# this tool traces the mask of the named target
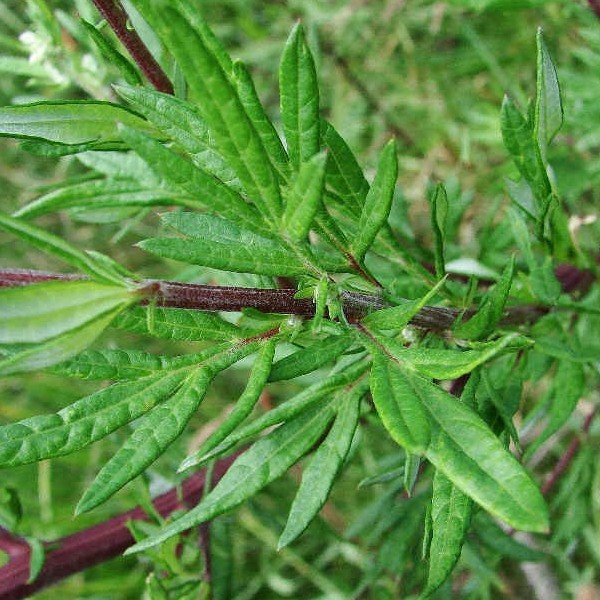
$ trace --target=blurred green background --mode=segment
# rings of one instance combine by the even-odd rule
[[[302,18],[319,64],[322,110],[347,140],[369,172],[384,141],[395,135],[400,149],[401,214],[396,217],[417,244],[429,247],[427,190],[433,181],[445,181],[452,201],[465,209],[459,234],[465,253],[491,266],[502,264],[506,223],[502,216],[508,201],[503,179],[516,173],[500,140],[499,109],[505,92],[525,106],[535,89],[535,31],[541,25],[558,70],[564,96],[565,124],[551,150],[550,161],[580,244],[588,249],[598,244],[600,225],[594,220],[600,196],[600,23],[584,0],[391,0],[317,1],[193,0],[232,54],[248,63],[269,113],[278,121],[277,69],[282,46],[293,23]],[[368,522],[374,504],[392,501],[387,487],[356,488],[365,473],[376,473],[399,458],[391,442],[369,425],[320,520],[291,549],[276,554],[275,547],[299,474],[293,471],[224,521],[230,522],[234,598],[404,598],[423,572],[411,527],[421,527],[421,520],[409,518],[423,510],[416,497],[390,519],[401,526],[388,530]],[[555,527],[548,560],[532,574],[494,552],[481,555],[466,546],[453,584],[439,591],[438,598],[600,598],[600,470],[597,434],[585,447],[553,500]],[[106,65],[78,22],[80,16],[97,23],[99,19],[88,0],[3,0],[0,4],[0,105],[45,99],[95,98],[116,100],[109,86],[120,79],[117,71]],[[142,486],[130,486],[90,515],[73,518],[73,508],[86,485],[128,432],[120,431],[89,449],[62,459],[3,472],[3,485],[17,489],[25,511],[19,532],[50,540],[101,520],[138,503]],[[151,276],[195,278],[195,272],[179,273],[175,265],[159,264],[132,245],[157,227],[156,215],[146,212],[110,220],[106,214],[52,215],[39,221],[76,244],[109,254],[128,267]],[[0,140],[0,210],[10,212],[67,177],[86,173],[80,162],[71,156],[58,159],[28,155],[13,141]],[[93,390],[93,385],[44,374],[0,379],[0,421],[4,423],[57,409]],[[38,596],[42,598],[141,598],[148,562],[121,558],[76,576]],[[245,373],[241,370],[218,382],[186,436],[154,465],[148,477],[152,491],[169,488],[177,464],[202,427],[220,414],[241,388]],[[61,268],[50,260],[0,233],[0,267]],[[104,343],[165,351],[158,342],[113,335]],[[568,429],[546,459],[551,462],[568,441]],[[299,385],[295,383],[273,388],[274,401]],[[498,240],[482,253],[478,242],[484,234]]]

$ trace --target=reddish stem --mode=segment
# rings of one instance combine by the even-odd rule
[[[546,497],[555,486],[567,470],[577,454],[581,445],[582,436],[588,433],[591,427],[594,418],[598,411],[598,406],[588,414],[583,424],[581,432],[575,434],[566,450],[554,467],[552,471],[548,476],[541,489],[542,494]]]
[[[29,573],[30,550],[28,545],[16,544],[9,563],[0,569],[0,600],[16,600],[28,597],[36,591],[53,584],[69,576],[120,555],[123,551],[134,543],[126,523],[132,520],[146,520],[147,516],[141,507],[137,507],[99,524],[47,544],[48,551],[40,575],[33,583],[27,584]],[[180,486],[156,498],[153,503],[157,511],[165,517],[174,511],[185,506],[195,505],[201,497],[205,484],[205,471],[203,470],[186,479]],[[232,456],[218,461],[213,471],[213,481],[220,479],[236,457]]]
[[[161,306],[211,311],[240,311],[245,308],[254,308],[264,312],[310,316],[314,315],[314,305],[311,299],[296,299],[294,289],[272,289],[214,286],[166,281],[147,280],[139,285]],[[52,273],[17,269],[0,270],[0,287],[8,287],[24,285],[53,280],[63,280],[70,281],[84,278],[80,275]],[[379,296],[354,292],[342,292],[342,300],[345,314],[349,321],[355,323],[370,312],[387,306]],[[439,331],[450,328],[458,315],[459,311],[447,307],[426,306],[410,321],[413,325],[426,329]],[[504,324],[516,324],[532,322],[548,311],[546,307],[533,305],[511,307],[506,313]]]
[[[596,15],[600,20],[600,0],[588,0],[590,8]]]
[[[173,94],[173,86],[169,79],[143,42],[135,30],[130,27],[128,14],[117,0],[93,0],[96,7],[119,39],[127,49],[134,60],[151,84],[159,91],[168,94]]]

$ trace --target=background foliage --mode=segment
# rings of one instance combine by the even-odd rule
[[[595,214],[600,194],[600,122],[598,70],[600,63],[600,26],[584,2],[558,2],[355,2],[325,3],[202,2],[197,5],[231,53],[247,62],[270,114],[277,119],[277,70],[281,49],[296,18],[302,18],[318,60],[322,111],[344,136],[373,176],[379,151],[392,134],[398,141],[401,198],[397,198],[394,224],[423,248],[433,247],[426,191],[433,181],[445,181],[451,203],[465,208],[456,243],[447,249],[449,261],[467,255],[500,272],[512,242],[504,177],[516,174],[500,137],[499,112],[505,90],[523,105],[535,88],[535,27],[542,25],[564,90],[565,125],[549,151],[558,187],[570,213],[583,219],[573,222],[582,252],[593,252],[598,241],[598,222],[583,218]],[[377,426],[368,427],[321,517],[295,545],[276,554],[276,545],[299,475],[293,470],[231,516],[221,518],[233,537],[231,561],[236,598],[370,595],[374,597],[397,597],[398,590],[411,590],[424,576],[418,556],[424,505],[419,495],[390,511],[390,522],[373,525],[370,515],[397,496],[396,482],[357,487],[366,475],[397,468],[402,455]],[[439,592],[440,597],[523,597],[531,585],[538,597],[547,597],[540,580],[558,595],[597,594],[600,565],[600,479],[597,426],[550,501],[554,530],[543,559],[530,569],[516,566],[524,557],[522,547],[499,547],[485,523],[475,529],[463,552],[455,582]],[[122,79],[119,73],[105,64],[75,19],[77,12],[96,20],[87,2],[8,2],[0,7],[0,70],[7,73],[0,81],[0,104],[47,98],[115,98],[109,84]],[[72,508],[102,465],[124,441],[128,432],[120,431],[91,448],[66,457],[3,472],[5,485],[17,489],[24,507],[23,532],[39,538],[54,538],[141,501],[145,486],[130,486],[93,513],[72,518]],[[151,212],[128,220],[124,214],[113,222],[104,215],[46,216],[41,223],[70,241],[102,251],[138,272],[190,281],[214,281],[218,275],[154,259],[130,245],[155,233],[159,221]],[[3,212],[11,212],[66,177],[85,173],[78,161],[71,158],[52,160],[25,156],[15,143],[2,141],[3,160],[0,166]],[[55,410],[94,390],[95,386],[49,374],[0,379],[0,393],[11,402],[2,402],[0,417],[4,423]],[[148,567],[143,560],[124,558],[71,579],[40,597],[61,593],[75,597],[140,597]],[[204,428],[225,409],[223,399],[238,397],[248,373],[243,366],[233,376],[217,382],[186,435],[153,466],[147,477],[152,491],[167,488],[182,457],[199,442]],[[542,471],[557,459],[594,400],[590,393],[560,433],[532,457]],[[55,269],[57,265],[3,234],[0,238],[0,265]],[[525,391],[529,402],[551,397],[557,383],[547,374]],[[300,388],[295,381],[273,387],[274,398],[262,398],[268,407]],[[245,283],[241,277],[218,274],[220,284]],[[133,346],[131,334],[113,333],[115,347],[123,340]],[[160,351],[163,344],[140,337],[148,351]],[[174,352],[185,352],[196,347],[183,341],[172,346]],[[586,340],[593,347],[593,331]]]

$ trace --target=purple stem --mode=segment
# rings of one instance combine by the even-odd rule
[[[311,299],[296,299],[294,289],[268,289],[202,285],[165,281],[147,280],[140,285],[145,290],[147,297],[153,297],[160,306],[211,311],[240,311],[245,308],[254,308],[268,313],[291,314],[308,317],[314,315],[314,305]],[[0,269],[0,287],[9,287],[25,285],[54,280],[68,281],[83,279],[82,275],[52,273],[20,269]],[[342,298],[345,314],[349,321],[355,323],[370,312],[385,307],[385,303],[379,296],[354,292],[342,292]],[[414,325],[425,329],[441,331],[451,327],[459,313],[456,309],[442,307],[426,306],[410,321]],[[535,305],[513,307],[507,310],[504,323],[510,325],[532,322],[548,311],[546,307]]]
[[[131,56],[149,81],[159,91],[168,94],[173,94],[173,85],[163,70],[154,58],[137,33],[129,24],[129,18],[126,12],[117,0],[92,0],[98,10],[108,23],[115,34],[129,52]]]
[[[48,549],[43,567],[37,579],[31,584],[27,583],[30,565],[30,547],[11,534],[7,538],[3,531],[1,549],[6,547],[6,540],[14,541],[13,547],[9,554],[12,560],[0,569],[0,600],[17,600],[28,597],[32,594],[71,575],[118,556],[134,542],[126,523],[132,520],[144,520],[148,518],[142,508],[137,507],[94,526],[46,544]],[[156,498],[153,503],[157,511],[164,517],[182,507],[195,505],[201,498],[205,483],[206,471],[202,470],[186,479],[181,485]],[[235,459],[235,455],[218,461],[213,471],[213,481],[220,479]]]

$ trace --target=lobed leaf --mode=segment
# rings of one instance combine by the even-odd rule
[[[125,80],[131,85],[142,85],[143,80],[138,70],[115,46],[115,45],[105,38],[99,30],[92,24],[83,19],[80,22],[94,42],[103,58],[110,64],[115,65]]]
[[[327,147],[329,159],[327,163],[326,178],[326,185],[340,198],[342,203],[347,204],[353,215],[361,215],[361,211],[369,190],[369,185],[353,153],[343,139],[330,123],[324,122],[320,125],[322,129],[323,145]]]
[[[536,532],[548,532],[548,511],[542,495],[533,481],[513,456],[503,447],[502,443],[481,419],[470,409],[439,387],[405,370],[405,389],[410,390],[427,412],[431,431],[431,439],[426,452],[427,459],[460,489],[487,510],[517,529]]]
[[[156,177],[144,161],[135,152],[113,151],[91,151],[82,153],[77,156],[77,160],[90,169],[111,179],[137,181],[141,180],[150,186],[155,187],[160,184],[160,179]]]
[[[158,30],[163,40],[176,59],[193,93],[202,100],[200,109],[220,152],[233,168],[248,194],[263,215],[272,221],[278,221],[281,214],[282,206],[278,181],[262,141],[244,107],[230,78],[230,72],[224,70],[220,56],[214,52],[214,47],[202,32],[191,26],[180,12],[165,4],[160,10],[161,22]]]
[[[213,373],[209,369],[199,368],[189,375],[173,396],[153,409],[143,418],[133,434],[101,470],[84,494],[76,507],[76,514],[80,514],[94,508],[109,498],[126,484],[140,474],[162,454],[182,432],[203,399],[213,377]]]
[[[66,186],[45,194],[24,206],[14,213],[15,217],[31,219],[50,212],[74,208],[81,209],[95,209],[158,206],[165,206],[183,204],[176,193],[169,190],[125,180],[106,180],[93,180]]]
[[[169,213],[163,216],[163,222],[185,236],[185,238],[153,238],[137,244],[145,250],[163,257],[223,270],[270,275],[302,275],[305,271],[305,266],[298,257],[280,243],[245,230],[224,219],[206,214],[184,213]]]
[[[286,197],[286,204],[282,222],[283,229],[292,240],[299,242],[304,241],[321,206],[324,187],[325,170],[327,156],[324,152],[316,155],[301,165],[297,174]]]
[[[56,414],[36,416],[16,423],[0,427],[0,466],[15,466],[63,455],[76,451],[105,436],[127,423],[137,418],[149,410],[178,387],[187,374],[182,371],[153,374],[131,382],[118,383],[84,398],[64,408]]]
[[[181,366],[180,361],[184,361],[189,358],[192,363],[203,360],[204,355],[195,354],[177,358],[163,356],[135,350],[104,350],[88,350],[53,368],[53,372],[65,375],[91,380],[106,380],[113,379],[118,380],[135,379],[152,374],[159,371]],[[210,350],[216,353],[223,348],[213,347]]]
[[[425,294],[422,298],[417,300],[407,301],[397,306],[382,309],[369,314],[362,321],[366,326],[382,329],[402,329],[408,325],[412,319],[440,290],[445,284],[447,278],[443,278]]]
[[[405,367],[429,378],[445,380],[455,379],[472,371],[477,367],[495,357],[514,343],[518,344],[521,339],[519,335],[514,333],[505,336],[495,341],[485,345],[482,349],[461,351],[446,349],[420,347],[406,347],[396,340],[375,334],[377,340],[389,355],[401,363]]]
[[[355,339],[353,333],[348,333],[340,335],[331,336],[308,346],[278,361],[274,364],[268,381],[278,381],[290,379],[315,371],[331,361],[336,359],[354,343]]]
[[[547,425],[527,449],[526,458],[531,457],[536,450],[565,424],[575,409],[584,392],[585,386],[585,374],[582,364],[568,360],[559,360],[553,382],[552,397],[549,412]]]
[[[240,61],[234,61],[231,76],[241,102],[256,131],[260,137],[264,147],[268,154],[273,169],[284,179],[289,176],[289,159],[277,132],[273,124],[269,118],[259,98],[250,74],[245,64]]]
[[[269,377],[277,340],[271,339],[261,349],[251,371],[244,391],[227,417],[211,435],[207,438],[196,452],[185,459],[180,466],[179,471],[184,470],[198,463],[205,455],[216,447],[249,416],[260,397]]]
[[[460,338],[469,339],[478,339],[490,334],[503,315],[505,305],[511,288],[514,271],[514,255],[498,281],[483,300],[477,312],[467,322],[459,324],[454,330],[455,335]]]
[[[561,93],[556,70],[543,38],[542,28],[539,28],[536,35],[537,53],[537,80],[534,119],[534,131],[543,161],[546,162],[547,146],[552,140],[563,124],[564,118]]]
[[[237,444],[258,434],[267,428],[280,423],[289,421],[321,400],[327,397],[340,388],[350,384],[360,378],[369,366],[361,361],[308,387],[285,402],[256,419],[247,425],[232,432],[221,444],[202,457],[198,457],[196,465],[203,464],[212,459],[226,453]]]
[[[192,104],[170,95],[147,88],[123,86],[115,86],[116,92],[154,125],[157,129],[190,154],[193,161],[197,167],[221,181],[239,193],[243,190],[234,172],[219,153],[199,110]]]
[[[345,389],[337,394],[338,398],[333,402],[338,402],[339,406],[333,426],[324,440],[314,454],[311,460],[303,472],[300,486],[292,504],[286,524],[278,542],[278,550],[288,545],[301,535],[318,513],[326,501],[333,485],[346,459],[358,424],[360,403],[361,399],[368,390],[368,381],[361,381],[350,390]]]
[[[504,143],[521,175],[529,185],[536,200],[536,216],[539,230],[548,210],[551,198],[552,190],[533,129],[533,125],[524,117],[511,99],[507,95],[503,101],[501,113],[501,126]]]
[[[555,274],[552,257],[546,256],[540,264],[536,262],[530,265],[530,281],[532,290],[536,297],[542,302],[546,304],[553,305],[558,301],[562,291],[562,287]]]
[[[394,440],[409,452],[421,455],[425,452],[429,444],[431,435],[428,417],[421,403],[406,380],[399,366],[387,356],[377,351],[373,351],[373,364],[371,370],[370,382],[373,401],[384,426]]]
[[[304,163],[318,153],[320,142],[319,97],[318,83],[314,59],[306,41],[303,26],[297,22],[288,38],[281,59],[279,71],[281,114],[290,160],[296,171]]]
[[[444,475],[440,471],[436,471],[433,480],[433,491],[431,507],[431,518],[432,536],[429,553],[429,566],[426,589],[423,595],[428,596],[441,586],[451,573],[459,558],[464,540],[470,524],[473,508],[473,504],[470,498],[462,492]]]
[[[172,308],[155,307],[151,309],[144,307],[137,306],[130,308],[119,316],[114,323],[115,327],[128,331],[160,338],[188,341],[210,340],[215,341],[234,341],[243,337],[243,331],[230,322],[224,320],[215,313],[196,310]],[[149,311],[153,313],[149,319]]]
[[[446,190],[443,184],[438,184],[430,198],[431,208],[431,222],[435,240],[435,269],[436,277],[441,278],[445,275],[445,249],[444,251],[446,226],[448,214],[448,199]]]
[[[391,206],[398,173],[397,152],[395,140],[391,140],[381,153],[375,178],[367,194],[360,217],[357,234],[351,244],[351,252],[358,260],[362,260],[373,242],[377,234],[387,221]]]
[[[189,160],[170,150],[157,141],[139,132],[129,129],[123,129],[121,133],[124,139],[141,157],[156,174],[166,182],[168,186],[185,194],[177,203],[194,208],[202,208],[211,212],[215,212],[253,231],[261,232],[265,230],[258,212],[241,197],[239,193],[229,187],[218,178],[196,166]]]
[[[330,401],[319,406],[306,410],[292,420],[285,423],[265,437],[259,440],[236,460],[216,486],[196,507],[166,527],[159,533],[138,543],[125,552],[129,554],[148,549],[179,533],[217,516],[237,506],[283,474],[307,452],[320,437],[329,424],[334,414],[333,402]]]

